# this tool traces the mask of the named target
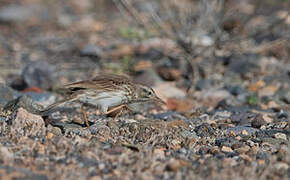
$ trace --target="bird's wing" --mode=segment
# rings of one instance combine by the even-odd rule
[[[81,81],[65,85],[64,88],[68,90],[72,93],[81,91],[87,89],[93,89],[96,91],[101,91],[99,92],[108,91],[120,90],[124,87],[122,86],[127,84],[132,86],[130,87],[135,87],[135,85],[131,79],[126,76],[120,75],[102,74],[103,75],[99,75],[90,80]]]

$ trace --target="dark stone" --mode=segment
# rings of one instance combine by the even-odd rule
[[[87,157],[79,156],[75,159],[77,159],[78,163],[82,163],[83,167],[88,168],[88,167],[97,166],[99,165],[99,162],[97,160],[88,158]]]
[[[203,90],[204,89],[208,89],[212,87],[214,83],[214,82],[215,81],[206,79],[203,79],[199,80],[196,84],[195,89],[199,91]]]
[[[257,161],[259,159],[265,160],[266,164],[269,164],[269,158],[267,153],[260,150],[261,151],[258,151],[257,155],[256,153],[256,157]]]
[[[248,134],[249,135],[251,135],[259,131],[260,130],[252,127],[247,126],[243,125],[245,126],[240,126],[229,128],[226,130],[226,133],[230,133],[232,131],[236,134],[241,134],[244,129]]]
[[[282,112],[278,114],[277,117],[277,118],[281,119],[285,119],[289,118],[289,112]]]
[[[231,147],[235,144],[239,143],[239,141],[233,138],[229,137],[225,137],[219,138],[220,137],[216,138],[215,143],[216,145],[220,147],[224,146]]]
[[[237,152],[224,152],[224,153],[226,156],[227,157],[231,158],[239,155]]]
[[[30,20],[34,18],[42,19],[44,20],[49,18],[49,13],[48,9],[42,7],[38,5],[20,5],[13,4],[2,7],[0,10],[0,22],[5,23],[19,23],[21,22]]]
[[[251,126],[255,128],[259,128],[263,125],[268,123],[263,119],[263,115],[262,114],[258,114],[251,123]]]
[[[53,104],[54,103],[56,98],[55,97],[55,96],[50,93],[46,92],[41,93],[33,92],[25,92],[27,93],[22,93],[27,96],[37,103]]]
[[[10,101],[13,100],[14,96],[14,94],[15,94],[13,90],[7,86],[3,84],[0,84],[0,106],[3,106]]]
[[[232,114],[230,118],[232,123],[239,124],[237,125],[242,125],[250,123],[252,120],[253,119],[256,117],[256,114],[251,112],[248,112],[244,113]]]
[[[281,94],[281,101],[282,99],[285,103],[290,104],[290,88],[288,91]]]
[[[48,177],[46,175],[40,174],[36,174],[30,170],[25,168],[21,168],[15,167],[4,165],[0,165],[0,169],[3,169],[8,173],[16,172],[16,174],[19,173],[19,174],[23,174],[25,176],[22,178],[21,179],[29,180],[27,179],[32,180],[48,180]],[[13,179],[15,179],[14,177]]]
[[[205,155],[205,154],[209,153],[209,152],[211,148],[208,146],[204,146],[200,147],[200,148],[197,153],[197,154],[201,155]]]
[[[55,81],[54,77],[55,77],[54,67],[46,62],[47,61],[39,61],[35,62],[31,62],[26,65],[22,72],[22,76],[25,82],[28,86],[29,87],[38,87],[42,89],[48,89],[52,88]]]
[[[140,83],[141,84],[150,86],[154,86],[154,85],[159,83],[162,82],[162,81],[158,74],[152,69],[148,69],[142,72],[138,73],[134,79],[136,83]]]
[[[250,72],[254,72],[259,70],[259,65],[258,67],[257,62],[259,58],[256,54],[247,54],[239,55],[235,54],[230,57],[229,65],[229,69],[233,72],[240,74],[241,76],[245,76],[246,74]]]
[[[147,59],[154,60],[158,60],[160,59],[165,55],[162,53],[163,52],[155,48],[151,48],[149,49],[145,52],[138,52],[137,51],[136,56],[141,57]]]
[[[12,82],[10,86],[14,89],[20,91],[24,90],[24,89],[28,88],[28,85],[27,84],[22,77],[16,77]]]
[[[89,44],[85,46],[81,49],[80,54],[80,56],[84,56],[82,57],[86,56],[90,57],[101,58],[103,53],[103,50],[101,48],[97,46],[92,44]]]
[[[202,125],[196,127],[194,130],[198,136],[203,137],[211,136],[215,134],[215,130],[207,123],[203,123]]]
[[[242,87],[238,86],[227,85],[223,88],[225,89],[233,95],[236,96],[241,95],[239,94],[245,93],[245,91]]]
[[[215,154],[214,157],[220,160],[223,160],[225,158],[225,154],[220,152],[220,153]]]
[[[169,121],[177,119],[183,119],[185,120],[186,118],[180,114],[176,112],[168,111],[166,112],[160,113],[152,115],[154,119],[160,119],[164,120]]]

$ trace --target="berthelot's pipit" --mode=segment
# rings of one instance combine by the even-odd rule
[[[90,80],[81,81],[69,84],[66,85],[59,89],[62,93],[64,95],[64,99],[49,106],[43,111],[47,111],[60,104],[71,101],[77,101],[82,103],[82,111],[84,118],[86,126],[89,126],[86,114],[85,105],[87,104],[92,105],[98,108],[104,114],[109,114],[115,111],[125,108],[129,109],[128,105],[145,102],[153,101],[164,104],[166,103],[158,97],[152,88],[140,84],[134,83],[128,76],[107,74],[102,74],[97,76]]]

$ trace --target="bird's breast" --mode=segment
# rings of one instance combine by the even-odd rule
[[[119,91],[116,92],[108,92],[94,93],[82,95],[81,96],[79,99],[81,102],[89,104],[94,106],[103,108],[104,107],[110,107],[117,106],[124,103],[127,103],[126,93]]]

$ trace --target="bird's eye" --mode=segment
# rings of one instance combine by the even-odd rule
[[[148,96],[151,96],[152,94],[152,92],[150,90],[148,93]]]

